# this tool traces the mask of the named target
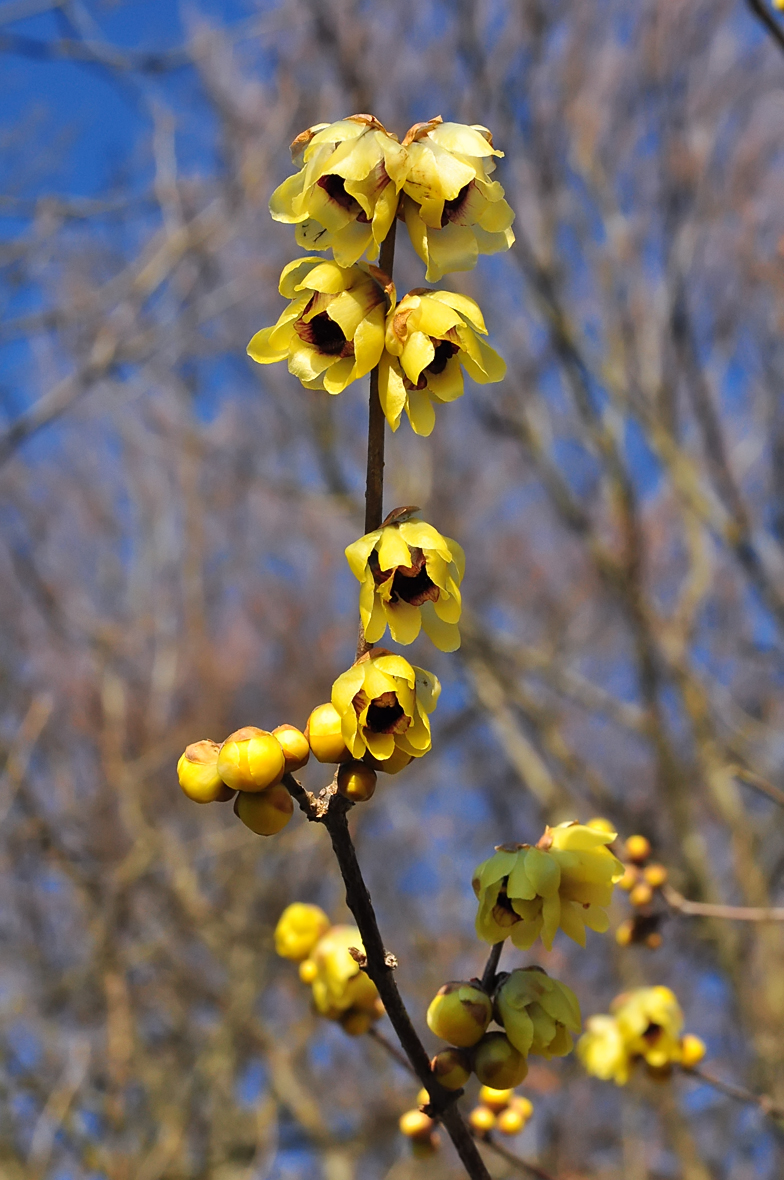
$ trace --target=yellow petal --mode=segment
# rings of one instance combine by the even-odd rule
[[[338,713],[342,715],[350,709],[353,713],[353,699],[364,683],[364,667],[360,664],[355,664],[337,678],[333,685],[331,697],[332,703]]]
[[[411,198],[404,194],[403,205],[405,221],[411,243],[415,251],[422,261],[428,264],[427,236],[427,228],[419,214],[419,207]]]
[[[560,868],[556,859],[540,849],[533,848],[528,851],[526,859],[526,868],[528,875],[538,894],[544,897],[550,897],[557,893],[560,884],[561,876]]]
[[[405,374],[414,385],[418,382],[421,373],[433,360],[435,356],[435,348],[428,335],[418,331],[413,331],[408,337],[404,345],[400,360],[401,366]]]
[[[544,898],[542,906],[542,941],[547,950],[552,949],[552,944],[559,925],[563,926],[563,916],[564,906],[570,904],[562,902],[557,892],[555,895]]]
[[[374,246],[372,226],[354,219],[341,229],[333,233],[331,243],[335,260],[339,264],[344,267],[352,266],[368,251]]]
[[[368,730],[364,730],[363,737],[366,745],[371,754],[380,761],[386,760],[393,754],[395,747],[395,735],[389,734],[376,734]]]
[[[306,250],[326,250],[332,246],[333,237],[330,233],[319,221],[309,217],[296,226],[295,235],[297,245]]]
[[[561,902],[561,912],[559,922],[561,928],[570,938],[581,946],[585,948],[585,926],[583,916],[585,912],[578,903],[565,900]]]
[[[461,602],[459,597],[447,597],[442,593],[436,602],[432,604],[436,614],[444,622],[450,624],[455,624],[459,621],[461,614]]]
[[[423,295],[418,313],[412,316],[412,326],[431,337],[446,338],[450,330],[463,322],[459,313],[453,308],[449,307],[442,302]]]
[[[429,137],[441,146],[451,152],[457,152],[463,155],[481,157],[504,154],[495,150],[487,140],[476,127],[452,122],[446,122],[439,125],[429,132]]]
[[[441,690],[440,682],[435,675],[419,667],[414,666],[414,671],[416,678],[416,686],[417,702],[426,713],[430,713],[435,709]]]
[[[514,212],[505,200],[490,201],[479,220],[481,227],[491,233],[499,233],[508,229],[514,220]]]
[[[388,184],[383,189],[376,201],[372,222],[372,232],[374,239],[379,245],[386,237],[395,218],[399,200],[398,192],[394,184]]]
[[[479,253],[476,236],[473,228],[449,223],[441,229],[430,228],[427,232],[427,246],[428,266],[426,275],[427,281],[437,281],[446,273],[471,270],[475,267]]]
[[[425,437],[430,435],[435,424],[435,411],[431,400],[426,390],[409,390],[405,408],[413,430],[417,434]]]
[[[252,338],[247,348],[248,355],[257,362],[263,364],[273,363],[284,359],[288,354],[288,345],[285,349],[273,348],[269,340],[275,328],[266,328],[256,333]],[[291,330],[293,335],[293,327]]]
[[[293,223],[303,220],[305,215],[295,213],[293,207],[293,201],[301,195],[303,188],[304,173],[301,171],[289,177],[273,191],[269,204],[270,214],[275,221],[286,223]]]
[[[387,352],[383,352],[379,364],[379,396],[382,410],[393,431],[397,430],[403,410],[406,406],[407,394],[399,368]]]
[[[304,381],[311,380],[323,374],[325,370],[338,362],[338,358],[333,356],[327,356],[318,352],[314,347],[304,342],[298,342],[295,348],[295,341],[292,342],[288,365],[289,371],[295,376]]]
[[[465,370],[471,378],[479,384],[495,382],[502,380],[506,373],[506,364],[498,354],[481,340],[476,340],[481,354],[481,366],[465,353],[461,353],[460,359]]]
[[[420,614],[420,609],[403,601],[393,604],[388,604],[385,609],[386,618],[388,622],[391,636],[395,642],[405,645],[412,644],[419,634],[423,620]]]
[[[384,314],[382,306],[374,310],[360,322],[353,337],[355,352],[356,374],[357,378],[364,376],[379,363],[384,347]]]
[[[348,357],[340,360],[333,366],[326,370],[323,375],[323,385],[325,390],[332,395],[336,395],[343,391],[356,377],[354,357]]]
[[[351,271],[343,268],[333,261],[317,259],[317,263],[300,282],[301,286],[310,290],[335,295],[341,293],[349,287],[354,277]]]
[[[345,553],[350,569],[357,579],[361,581],[364,577],[369,557],[381,535],[381,530],[377,529],[365,535],[347,547]]]
[[[448,291],[437,291],[433,293],[432,298],[448,305],[457,311],[472,324],[475,329],[483,334],[487,334],[485,322],[479,305],[472,299],[464,295]]]
[[[390,570],[399,565],[410,566],[411,559],[409,547],[397,527],[393,525],[384,527],[381,531],[381,537],[377,552],[378,556],[379,566],[382,571]]]
[[[461,641],[459,629],[455,623],[443,621],[434,610],[432,602],[425,602],[420,609],[422,626],[429,638],[440,651],[451,652],[459,648]]]
[[[316,256],[307,257],[293,260],[284,267],[279,278],[279,292],[286,298],[293,299],[300,295],[301,291],[300,283],[314,267],[323,261]]]
[[[427,387],[431,394],[443,403],[450,403],[464,394],[464,380],[460,360],[460,354],[455,354],[447,360],[444,370],[440,373],[427,372]]]
[[[372,608],[368,622],[364,623],[365,637],[369,643],[375,643],[379,641],[385,632],[387,625],[387,619],[383,604],[378,595],[373,594]]]

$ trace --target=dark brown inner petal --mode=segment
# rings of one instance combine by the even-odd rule
[[[410,720],[406,715],[394,692],[390,691],[372,700],[367,712],[366,728],[376,734],[397,734],[405,732],[410,727]]]
[[[643,1034],[643,1039],[649,1044],[654,1044],[659,1038],[663,1031],[662,1026],[651,1021]]]
[[[294,327],[299,337],[304,341],[311,344],[322,354],[332,356],[338,356],[342,358],[354,355],[354,346],[353,341],[348,341],[339,325],[329,317],[325,311],[313,317],[308,323],[301,319],[296,321]]]
[[[442,228],[459,216],[470,191],[474,184],[473,180],[461,189],[456,197],[450,200],[445,200],[441,220],[441,224]]]
[[[493,908],[492,915],[497,924],[503,927],[507,927],[513,925],[522,920],[521,917],[513,908],[504,887],[499,893],[496,902]]]
[[[427,601],[436,601],[439,597],[439,589],[430,578],[427,572],[425,555],[421,549],[417,547],[410,550],[412,565],[394,567],[394,573],[390,570],[381,570],[376,550],[371,553],[369,563],[376,586],[385,583],[392,572],[393,582],[389,601],[393,604],[401,600],[415,606],[420,606]]]
[[[357,221],[367,224],[369,220],[361,206],[353,196],[346,192],[344,178],[334,174],[326,174],[319,179],[317,183],[335,203],[353,215]]]
[[[448,362],[454,354],[459,351],[459,346],[450,341],[431,338],[433,344],[435,349],[435,355],[430,364],[426,367],[425,371],[434,374],[439,374],[443,372]]]

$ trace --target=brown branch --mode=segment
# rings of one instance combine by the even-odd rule
[[[672,887],[665,884],[661,891],[670,908],[685,915],[745,921],[764,922],[773,922],[784,921],[784,907],[748,907],[696,902],[688,900]]]
[[[769,1096],[757,1094],[734,1083],[727,1082],[714,1076],[698,1066],[679,1066],[681,1072],[688,1076],[692,1076],[709,1085],[727,1096],[744,1103],[755,1105],[766,1115],[778,1121],[784,1121],[784,1108],[777,1106]]]
[[[784,52],[784,31],[772,15],[762,0],[747,0],[747,4],[749,8],[770,35],[781,51]]]
[[[498,965],[504,944],[503,940],[492,946],[491,950],[484,969],[481,981],[481,986],[484,991],[491,995],[495,987],[495,982]]]
[[[370,383],[366,490],[365,533],[380,527],[383,517],[383,480],[385,437],[385,419],[379,396],[379,369],[377,365],[370,373]],[[394,219],[386,238],[380,247],[379,268],[391,282],[394,262],[396,223]]]

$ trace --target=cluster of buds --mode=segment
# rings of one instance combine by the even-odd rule
[[[613,1080],[618,1085],[625,1085],[636,1062],[643,1062],[649,1076],[657,1080],[667,1080],[676,1064],[687,1069],[697,1065],[705,1056],[706,1046],[700,1038],[692,1034],[682,1034],[684,1016],[674,993],[667,987],[655,986],[635,989],[618,995],[611,1004],[611,1014],[593,1015],[586,1023],[586,1031],[577,1043],[577,1053],[588,1073],[604,1080]]]
[[[496,975],[488,992],[479,980],[449,982],[440,989],[428,1008],[427,1023],[433,1033],[451,1045],[432,1058],[431,1067],[442,1086],[449,1090],[461,1089],[473,1071],[482,1084],[495,1090],[512,1089],[522,1083],[528,1072],[528,1056],[531,1052],[548,1058],[567,1055],[573,1047],[571,1032],[578,1033],[582,1027],[578,1001],[571,989],[549,976],[541,967],[531,966]],[[493,1020],[501,1029],[487,1030]]]
[[[508,249],[514,241],[512,213],[500,184],[491,178],[498,152],[487,128],[433,120],[413,126],[401,142],[372,115],[361,114],[307,129],[292,143],[292,159],[299,169],[273,192],[269,207],[274,220],[295,225],[298,245],[310,251],[332,250],[333,260],[324,261],[313,255],[291,262],[282,272],[278,290],[290,302],[275,324],[255,334],[247,353],[261,365],[286,360],[290,371],[307,388],[336,394],[379,365],[379,397],[387,420],[395,431],[404,412],[416,433],[428,436],[434,427],[436,405],[462,396],[464,372],[480,383],[501,381],[505,373],[504,361],[480,338],[488,334],[481,311],[474,301],[458,293],[416,288],[399,300],[390,278],[372,264],[396,217],[405,222],[413,247],[427,266],[426,280],[437,281],[447,272],[471,270],[480,255]]]
[[[533,1114],[534,1110],[533,1104],[524,1096],[516,1095],[513,1089],[494,1089],[488,1086],[481,1086],[479,1093],[479,1104],[469,1113],[469,1124],[478,1136],[485,1138],[494,1130],[508,1136],[515,1136],[523,1130]]]
[[[234,732],[221,744],[206,739],[190,744],[179,759],[177,769],[180,786],[188,798],[200,804],[234,799],[234,811],[244,824],[257,834],[268,836],[278,833],[290,821],[293,811],[293,802],[288,790],[281,782],[283,776],[304,766],[311,755],[306,735],[292,725],[284,724],[270,732],[253,726],[246,726]]]
[[[365,956],[360,934],[355,926],[332,925],[326,913],[317,906],[304,903],[293,903],[285,909],[279,920],[274,933],[275,949],[282,958],[299,963],[299,974],[303,982],[311,986],[314,1010],[321,1016],[338,1023],[349,1035],[363,1035],[383,1014],[384,1010],[375,985],[359,964]]]
[[[408,1139],[414,1158],[425,1158],[434,1154],[440,1146],[440,1137],[437,1131],[437,1122],[428,1115],[425,1110],[431,1101],[427,1090],[423,1088],[419,1091],[416,1101],[416,1107],[405,1112],[399,1119],[399,1128],[402,1134]]]
[[[615,937],[619,946],[643,945],[656,950],[662,943],[660,927],[667,914],[666,908],[658,908],[656,904],[658,892],[667,882],[668,873],[664,865],[650,860],[651,846],[649,841],[644,835],[631,835],[625,842],[622,850],[625,872],[618,884],[627,893],[634,912],[618,926]]]

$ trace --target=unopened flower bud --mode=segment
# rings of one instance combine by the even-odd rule
[[[651,850],[651,845],[647,838],[641,835],[632,835],[626,840],[625,847],[626,858],[635,863],[640,863],[646,860],[650,856]]]
[[[618,887],[628,892],[632,890],[638,882],[640,878],[640,872],[634,865],[626,864],[624,870],[624,874],[618,882]]]
[[[481,1083],[496,1089],[513,1088],[522,1083],[527,1075],[528,1069],[526,1058],[513,1046],[503,1032],[492,1032],[485,1035],[476,1047],[474,1059],[474,1072]]]
[[[501,1089],[495,1089],[487,1085],[480,1087],[479,1096],[480,1102],[491,1109],[494,1113],[498,1114],[508,1106],[514,1096],[514,1092],[513,1088]]]
[[[340,763],[350,760],[351,756],[343,740],[341,729],[341,718],[330,701],[315,708],[311,713],[306,726],[305,734],[311,750],[318,761],[324,763]]]
[[[511,1103],[497,1118],[497,1129],[500,1133],[511,1136],[519,1134],[523,1129],[533,1113],[533,1104],[525,1097],[515,1097]]]
[[[443,985],[427,1009],[427,1025],[435,1035],[459,1047],[468,1047],[477,1043],[483,1035],[492,1017],[492,1002],[484,991],[468,982],[454,981]]]
[[[427,1140],[435,1128],[435,1121],[418,1109],[405,1112],[399,1119],[399,1129],[406,1137],[416,1141]]]
[[[284,754],[286,772],[292,773],[304,767],[310,758],[310,748],[305,734],[291,724],[282,724],[274,729],[272,733],[279,743]]]
[[[616,930],[615,935],[616,942],[619,946],[624,947],[628,946],[632,943],[634,935],[634,919],[627,919],[620,923]]]
[[[233,797],[233,793],[224,783],[217,770],[218,757],[220,748],[218,744],[210,740],[206,739],[189,745],[178,761],[177,770],[179,783],[186,796],[195,802],[202,803],[227,800]]]
[[[338,792],[352,802],[361,802],[369,800],[375,792],[377,777],[374,770],[362,762],[352,761],[341,765],[338,773],[337,784]]]
[[[601,817],[594,817],[588,821],[586,826],[605,833],[616,835],[616,827],[612,822],[605,818]]]
[[[648,905],[651,901],[653,896],[653,892],[649,884],[645,881],[641,881],[629,892],[629,900],[632,905],[636,907],[643,907]]]
[[[707,1051],[707,1046],[700,1038],[693,1034],[685,1034],[681,1039],[681,1063],[684,1068],[691,1068],[701,1062],[705,1056]]]
[[[275,950],[278,955],[295,962],[300,962],[307,959],[315,945],[331,926],[330,919],[320,907],[311,904],[296,902],[286,907],[277,923],[274,934]]]
[[[246,726],[232,733],[223,744],[218,755],[218,772],[226,785],[233,789],[247,793],[259,792],[278,782],[285,771],[285,759],[283,751],[277,739],[270,733],[252,726]]]
[[[251,793],[239,792],[235,801],[234,811],[240,820],[251,830],[257,834],[270,837],[282,830],[293,816],[293,800],[284,786],[278,784],[259,792]]]
[[[431,1068],[441,1085],[446,1089],[451,1091],[461,1089],[469,1079],[471,1072],[470,1062],[466,1054],[456,1048],[451,1048],[440,1051],[431,1061]]]
[[[479,1105],[472,1110],[468,1116],[468,1120],[471,1127],[477,1134],[482,1135],[488,1134],[494,1129],[496,1122],[496,1117],[492,1110],[488,1107],[483,1105]]]
[[[666,883],[668,875],[667,869],[661,864],[655,863],[646,867],[643,873],[645,880],[652,889],[657,889]]]
[[[400,747],[396,747],[390,758],[384,761],[380,761],[376,759],[367,751],[362,760],[375,770],[394,775],[406,768],[413,760],[413,756],[404,751]]]
[[[431,1101],[429,1093],[426,1088],[422,1087],[418,1092],[416,1100],[417,1106],[427,1106]]]
[[[299,964],[299,975],[302,982],[306,984],[312,984],[318,974],[318,969],[316,963],[311,959],[307,959]]]

